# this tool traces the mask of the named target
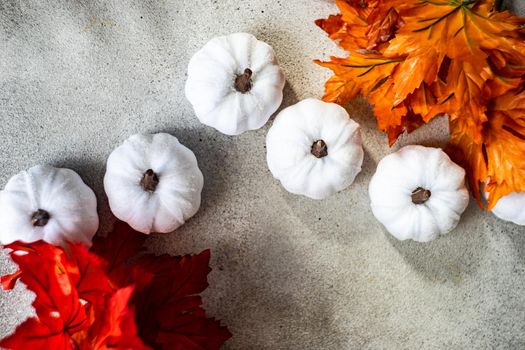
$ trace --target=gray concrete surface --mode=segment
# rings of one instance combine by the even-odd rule
[[[307,97],[320,97],[329,72],[313,64],[311,60],[340,52],[312,22],[336,11],[332,1],[311,0],[275,1],[197,0],[41,1],[1,0],[0,5],[0,186],[18,171],[42,162],[75,169],[97,193],[104,230],[112,223],[102,185],[105,161],[111,150],[134,132],[171,132],[196,153],[205,178],[203,204],[199,213],[176,233],[152,236],[147,243],[152,251],[176,254],[199,251],[211,246],[213,271],[204,298],[208,313],[223,320],[235,335],[224,348],[230,349],[525,349],[525,228],[506,223],[482,211],[472,201],[456,231],[429,244],[395,241],[372,216],[366,187],[379,159],[390,152],[384,135],[377,131],[368,104],[357,100],[347,107],[352,117],[362,125],[366,153],[363,170],[352,187],[322,202],[287,194],[269,172],[265,160],[265,136],[269,126],[237,137],[228,137],[199,124],[183,94],[186,67],[190,56],[211,37],[239,31],[250,32],[274,46],[287,78],[283,107]],[[13,292],[0,292],[0,337],[7,335],[29,314],[32,296],[20,286]],[[396,147],[407,144],[443,145],[446,141],[447,123],[443,118],[400,140]],[[14,269],[4,252],[0,259],[0,274]],[[525,3],[517,0],[513,6],[525,15]]]

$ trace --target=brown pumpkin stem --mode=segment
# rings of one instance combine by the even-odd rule
[[[311,154],[318,158],[322,158],[328,155],[327,146],[324,140],[317,140],[312,144],[311,149]]]
[[[237,76],[235,80],[235,85],[234,85],[236,90],[242,93],[245,93],[251,90],[252,86],[252,83],[251,78],[253,73],[251,69],[247,68],[246,67],[243,74]]]
[[[144,190],[148,192],[154,192],[159,183],[159,179],[157,175],[152,169],[148,169],[144,174],[142,180],[141,179],[141,184]]]
[[[413,191],[411,196],[413,204],[422,204],[426,202],[431,196],[431,191],[428,190],[421,187],[419,187]]]
[[[31,219],[33,226],[38,227],[42,227],[46,225],[50,219],[51,218],[50,214],[46,211],[42,209],[39,209],[33,213]]]

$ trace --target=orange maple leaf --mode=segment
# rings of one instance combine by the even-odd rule
[[[410,132],[438,115],[449,115],[452,156],[465,166],[474,196],[480,201],[480,185],[490,180],[486,189],[490,192],[489,209],[502,196],[511,192],[525,190],[525,178],[522,153],[525,142],[522,124],[515,111],[523,108],[519,99],[513,105],[508,102],[525,88],[525,20],[509,13],[496,11],[494,0],[377,0],[371,1],[335,0],[342,14],[315,22],[351,54],[346,58],[333,58],[328,62],[315,61],[321,65],[331,69],[335,74],[326,82],[324,100],[343,104],[360,93],[373,104],[379,130],[386,132],[391,146],[402,132]]]
[[[490,193],[489,200],[489,209],[491,209],[501,197],[512,192],[525,192],[525,90],[518,94],[508,93],[499,97],[492,101],[491,106],[488,112],[489,116],[489,123],[487,123],[485,131],[485,141],[487,157],[488,172],[487,174],[490,180],[485,190]]]
[[[360,94],[367,96],[383,85],[396,68],[400,60],[390,59],[377,55],[355,53],[347,58],[342,58],[332,57],[330,62],[324,62],[316,61],[321,65],[334,71],[335,75],[327,81],[326,86],[327,90],[323,100],[330,102],[343,103],[351,99]]]

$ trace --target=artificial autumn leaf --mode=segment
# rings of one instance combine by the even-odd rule
[[[125,223],[118,222],[106,238],[97,238],[94,242],[92,250],[107,262],[105,266],[114,286],[123,286],[132,279],[136,288],[131,303],[135,307],[136,321],[140,337],[153,348],[166,349],[219,349],[220,345],[231,337],[231,333],[216,320],[206,317],[199,294],[207,288],[207,275],[211,270],[209,266],[210,251],[206,250],[198,254],[175,257],[166,255],[143,254],[144,235],[135,231]],[[125,240],[126,244],[119,244]]]
[[[35,318],[29,318],[18,326],[14,334],[0,341],[0,348],[16,350],[38,349],[45,350],[75,350],[71,342],[69,337],[60,330],[50,328],[48,325]]]
[[[477,143],[482,142],[482,135],[483,125],[487,120],[486,111],[488,101],[484,97],[482,93],[483,85],[488,81],[488,77],[491,73],[488,65],[485,60],[480,63],[476,61],[472,62],[468,61],[452,60],[447,79],[448,94],[453,96],[449,105],[450,107],[455,101],[456,105],[456,112],[449,114],[451,122],[458,120],[458,124],[462,124],[464,132]]]
[[[487,176],[487,163],[483,144],[477,143],[472,139],[464,131],[458,124],[458,119],[454,122],[450,122],[450,140],[446,150],[452,160],[464,168],[467,174],[468,180],[472,192],[479,202],[480,198],[479,196],[482,186]]]
[[[135,350],[146,350],[151,349],[145,345],[139,337],[135,321],[135,315],[134,308],[129,305],[130,299],[134,291],[134,287],[126,287],[116,291],[107,302],[106,309],[111,311],[109,312],[101,313],[99,321],[95,323],[89,330],[83,334],[78,334],[75,338],[79,350],[102,350],[117,349],[126,350],[130,349]]]
[[[33,243],[22,243],[16,242],[8,246],[13,261],[19,265],[20,270],[3,278],[7,287],[13,287],[18,279],[37,295],[33,303],[38,317],[29,318],[17,328],[14,334],[2,340],[0,346],[9,349],[51,349],[55,350],[68,349],[149,349],[142,342],[134,330],[135,322],[133,310],[128,304],[133,289],[115,290],[111,287],[108,277],[102,268],[100,258],[88,252],[84,245],[69,245],[67,253],[62,249],[41,241]]]
[[[380,6],[384,0],[336,0],[336,4],[340,9],[342,14],[329,16],[327,19],[318,19],[315,23],[329,34],[330,38],[337,41],[342,48],[348,51],[361,50],[367,51],[375,49],[383,43],[388,41],[395,32],[397,28],[402,27],[404,24],[396,10],[390,7]]]
[[[219,349],[220,345],[232,336],[230,332],[217,321],[206,317],[205,313],[201,306],[203,301],[197,294],[206,289],[208,285],[206,276],[211,271],[209,267],[210,251],[206,250],[196,255],[179,257],[172,257],[165,255],[158,257],[146,256],[136,261],[141,267],[155,276],[151,282],[143,292],[137,294],[134,300],[137,306],[137,322],[140,328],[140,334],[146,340],[151,339],[150,345],[154,343],[162,345],[162,349]],[[145,294],[154,296],[146,299]]]
[[[63,250],[41,241],[29,244],[15,242],[7,246],[11,250],[10,255],[12,259],[19,267],[21,272],[16,278],[21,280],[29,289],[35,293],[36,297],[32,304],[35,309],[37,317],[28,319],[17,328],[15,334],[2,340],[0,346],[9,349],[25,349],[32,348],[36,349],[63,350],[73,349],[71,342],[71,336],[75,333],[81,331],[89,326],[88,319],[85,311],[73,282],[68,273],[71,267]]]
[[[521,153],[521,138],[507,130],[517,125],[506,122],[507,128],[505,132],[497,125],[503,123],[501,117],[493,122],[489,119],[498,115],[488,109],[500,96],[515,95],[525,87],[525,20],[505,12],[496,12],[494,0],[383,0],[369,1],[335,0],[341,14],[315,22],[351,54],[346,58],[333,58],[328,62],[315,62],[332,70],[335,74],[326,82],[324,100],[343,104],[359,94],[366,96],[373,105],[379,129],[386,132],[391,146],[402,132],[409,132],[439,115],[448,115],[450,119],[452,157],[464,161],[474,195],[479,199],[479,184],[492,177],[487,189],[491,194],[490,207],[503,195],[513,191],[523,191],[525,180],[521,164],[512,171],[501,164],[504,145],[509,148],[510,158],[514,159]],[[492,165],[484,159],[484,149],[488,150],[489,142],[497,156],[492,156]],[[504,180],[506,175],[513,178]]]
[[[70,268],[68,273],[81,299],[90,303],[95,307],[105,308],[106,296],[114,292],[114,290],[106,273],[103,268],[103,260],[91,253],[81,244],[74,245],[69,245],[69,251],[68,258]]]
[[[315,61],[319,64],[334,71],[335,75],[326,82],[327,90],[323,100],[330,102],[343,103],[351,99],[360,94],[367,96],[374,93],[380,86],[385,85],[385,80],[390,77],[400,61],[395,59],[388,59],[377,55],[356,53],[347,58],[340,58],[332,57],[331,62],[325,62]]]
[[[490,194],[489,199],[489,208],[492,208],[501,197],[511,192],[525,192],[525,90],[518,94],[508,93],[497,98],[491,103],[488,113],[490,122],[486,124],[485,134],[486,132],[485,140],[488,168],[488,176],[490,180],[486,189]]]
[[[401,18],[395,8],[391,7],[386,14],[380,21],[373,21],[371,26],[368,31],[366,36],[368,40],[366,50],[373,50],[377,48],[380,44],[385,43],[392,39],[397,30],[405,25],[404,21]]]
[[[141,274],[143,270],[138,270],[128,263],[145,249],[143,246],[146,240],[146,235],[133,230],[129,225],[121,221],[117,221],[111,233],[106,237],[96,236],[93,240],[91,251],[103,260],[104,269],[110,278],[111,283],[117,288],[121,288],[133,284],[140,284],[136,288],[141,289],[140,285],[146,284],[153,277],[147,274]]]
[[[490,194],[488,201],[490,210],[501,197],[511,192],[525,192],[525,90],[517,94],[511,92],[494,99],[488,107],[488,122],[484,124],[484,141],[479,143],[468,137],[468,133],[461,129],[467,126],[451,122],[451,136],[449,153],[453,159],[467,169],[468,174],[479,174],[480,176],[468,178],[470,183],[475,188],[474,193],[479,193],[485,183],[490,178],[485,189]]]
[[[152,348],[161,349],[217,349],[231,336],[230,332],[217,321],[206,316],[199,293],[206,289],[209,269],[210,251],[206,250],[199,254],[176,257],[145,254],[143,247],[145,236],[131,229],[127,224],[118,221],[113,232],[106,238],[96,238],[90,252],[83,245],[69,245],[67,253],[61,248],[42,242],[26,244],[16,242],[9,246],[13,260],[21,267],[18,272],[2,277],[1,282],[5,289],[11,289],[19,279],[37,294],[33,304],[38,317],[29,319],[18,327],[15,333],[1,341],[0,346],[10,349],[77,349],[82,350],[125,349],[144,350]]]

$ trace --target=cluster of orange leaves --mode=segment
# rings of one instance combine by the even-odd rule
[[[512,192],[525,192],[525,19],[497,10],[494,0],[335,0],[341,13],[315,22],[350,55],[346,58],[331,57],[329,62],[315,61],[335,73],[326,83],[325,101],[343,104],[358,95],[366,96],[373,106],[379,129],[387,134],[391,146],[404,131],[410,132],[439,115],[449,115],[450,137],[448,152],[451,158],[466,169],[471,190],[481,205],[480,190],[489,192],[488,208],[492,208],[501,197]]]

